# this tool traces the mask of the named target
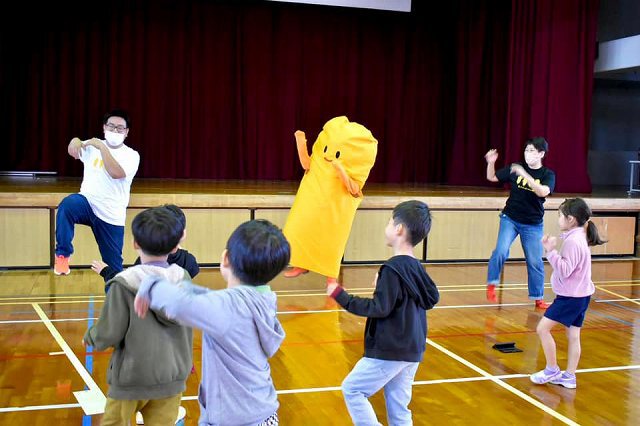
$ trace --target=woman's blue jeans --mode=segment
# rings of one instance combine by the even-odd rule
[[[544,293],[544,278],[545,276],[543,258],[543,247],[541,242],[543,235],[543,223],[537,224],[523,224],[512,220],[506,214],[500,213],[500,226],[496,246],[490,258],[488,268],[487,283],[497,285],[500,283],[500,276],[505,262],[509,255],[510,248],[515,238],[519,235],[525,256],[528,278],[528,288],[529,298],[535,300],[543,299]]]

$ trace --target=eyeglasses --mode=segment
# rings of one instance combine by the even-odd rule
[[[117,125],[117,126],[112,123],[107,123],[103,126],[105,126],[105,128],[112,132],[115,131],[118,133],[125,133],[125,132],[127,129],[128,128],[122,125]]]
[[[524,152],[527,153],[538,153],[538,150],[534,149],[525,149]]]

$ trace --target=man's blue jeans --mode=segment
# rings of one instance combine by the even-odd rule
[[[487,283],[498,285],[500,282],[500,275],[505,262],[509,255],[510,248],[516,236],[520,235],[522,247],[525,255],[528,278],[528,288],[529,298],[535,300],[543,299],[544,293],[544,278],[543,247],[541,242],[543,235],[543,224],[523,224],[512,220],[506,214],[500,213],[500,226],[496,246],[489,261],[487,279]]]
[[[412,393],[412,384],[419,364],[418,362],[392,361],[369,358],[364,357],[359,360],[342,384],[342,390],[348,410],[355,426],[366,426],[381,425],[378,421],[372,406],[368,398],[383,388],[389,425],[412,425],[412,419],[411,412],[408,408]]]
[[[96,216],[86,198],[80,194],[71,194],[63,199],[58,207],[56,218],[56,243],[55,254],[69,257],[73,252],[72,241],[74,237],[74,224],[81,224],[91,227],[103,261],[119,272],[123,270],[123,262],[122,253],[124,238],[124,226],[113,225],[103,221]]]

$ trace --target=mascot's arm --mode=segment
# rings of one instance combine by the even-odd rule
[[[348,192],[355,197],[362,197],[363,195],[361,191],[360,186],[356,181],[350,178],[340,161],[336,159],[332,161],[332,165],[338,174]]]
[[[307,151],[307,142],[306,137],[304,132],[298,129],[294,134],[296,141],[297,149],[300,162],[305,171],[308,171],[310,167],[310,161],[311,163],[310,157]]]

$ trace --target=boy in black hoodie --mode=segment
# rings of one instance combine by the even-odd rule
[[[368,398],[383,387],[389,425],[412,424],[411,415],[408,405],[411,399],[413,379],[425,351],[427,331],[426,310],[432,309],[439,300],[439,293],[435,284],[428,275],[419,261],[413,256],[413,248],[427,236],[431,226],[431,215],[427,204],[412,200],[401,203],[395,207],[385,230],[386,242],[393,250],[394,255],[382,265],[376,277],[376,287],[372,299],[349,295],[341,286],[334,284],[327,286],[327,293],[349,312],[367,317],[365,329],[365,353],[342,383],[342,389],[347,408],[355,425],[380,425]]]
[[[192,279],[199,273],[199,266],[194,255],[190,253],[186,250],[178,246],[170,253],[167,260],[169,264],[176,264],[186,270]],[[105,293],[108,292],[110,286],[109,281],[116,276],[119,271],[99,260],[93,260],[91,269],[102,276],[105,282]],[[167,209],[176,216],[182,228],[182,235],[181,242],[186,238],[186,217],[183,211],[177,205],[171,204],[166,204],[160,207]],[[134,261],[134,266],[141,264],[140,256]]]

